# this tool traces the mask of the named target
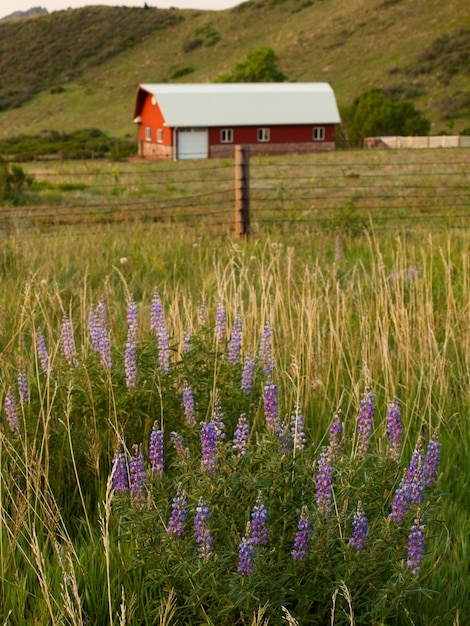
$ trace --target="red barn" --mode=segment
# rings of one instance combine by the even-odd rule
[[[213,84],[141,84],[138,89],[135,106],[134,122],[138,124],[138,154],[146,158],[174,160],[233,156],[235,144],[249,145],[251,155],[268,154],[305,153],[334,150],[334,129],[340,118],[333,90],[328,83],[217,83]]]

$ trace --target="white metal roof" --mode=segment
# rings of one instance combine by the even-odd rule
[[[191,127],[300,124],[319,124],[340,123],[340,118],[333,90],[328,83],[215,83],[211,84],[141,84],[139,88],[153,95],[159,106],[168,127]],[[136,109],[136,116],[142,111]]]

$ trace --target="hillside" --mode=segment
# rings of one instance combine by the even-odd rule
[[[0,136],[97,127],[114,136],[133,136],[132,114],[137,86],[142,82],[209,82],[229,71],[251,51],[263,45],[271,46],[278,56],[280,68],[292,81],[327,81],[333,85],[340,105],[348,103],[367,89],[378,86],[397,99],[412,99],[416,105],[433,123],[432,133],[452,128],[456,131],[470,125],[470,17],[467,0],[249,0],[228,11],[209,11],[95,6],[0,23]]]

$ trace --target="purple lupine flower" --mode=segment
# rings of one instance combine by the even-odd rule
[[[422,482],[425,487],[433,487],[437,477],[437,470],[440,462],[441,454],[441,444],[438,439],[438,434],[436,430],[431,438],[428,444],[427,452],[423,463],[422,472]]]
[[[401,454],[403,434],[403,428],[401,418],[401,410],[396,397],[389,404],[386,417],[387,434],[389,442],[388,456],[393,461],[397,462]]]
[[[133,453],[130,459],[129,466],[130,484],[131,498],[134,504],[139,507],[142,507],[145,501],[146,489],[146,476],[144,462],[144,457],[142,452],[137,444],[134,444],[133,449]]]
[[[410,501],[410,488],[406,480],[407,472],[405,471],[403,478],[396,490],[394,498],[392,505],[392,510],[388,517],[390,519],[400,522],[403,520],[405,514],[409,507]]]
[[[64,315],[61,326],[61,348],[62,354],[71,368],[76,367],[78,363],[77,358],[77,353],[73,333],[72,325],[67,315]]]
[[[184,437],[175,431],[171,431],[170,434],[170,440],[174,447],[179,458],[187,458],[189,454],[189,450],[185,446],[185,441]]]
[[[232,365],[237,365],[240,360],[240,356],[242,340],[242,335],[243,323],[241,313],[238,309],[236,315],[232,328],[230,342],[228,350],[228,362]]]
[[[249,521],[246,526],[245,535],[239,545],[238,572],[243,578],[253,574],[254,570],[254,566],[255,552],[251,536],[251,525]]]
[[[99,354],[102,364],[105,369],[110,370],[112,365],[111,351],[107,315],[106,308],[103,301],[101,299],[97,306],[92,309],[89,316],[89,327],[94,351]]]
[[[375,411],[375,401],[374,396],[368,387],[367,387],[361,398],[361,405],[357,420],[357,451],[360,456],[364,456],[368,449],[370,444],[370,439],[373,428],[373,422]]]
[[[268,541],[268,533],[267,526],[268,512],[263,501],[262,492],[259,490],[256,502],[251,514],[252,534],[251,534],[253,545],[257,546],[262,545],[267,545]]]
[[[10,387],[5,397],[4,402],[4,407],[8,423],[13,434],[18,435],[20,427],[18,409],[16,399],[11,387]]]
[[[236,451],[239,458],[246,454],[247,445],[249,434],[249,428],[246,416],[243,412],[239,417],[236,428],[234,434],[232,449]]]
[[[185,381],[183,385],[182,396],[184,411],[185,419],[185,423],[188,427],[196,424],[195,413],[195,404],[193,391],[186,381]]]
[[[266,322],[264,329],[261,336],[259,351],[258,356],[260,362],[263,368],[266,375],[270,377],[274,369],[274,363],[272,341],[272,328],[270,323]]]
[[[172,505],[172,510],[167,530],[168,533],[178,537],[182,537],[184,532],[184,525],[187,515],[187,511],[186,506],[187,506],[185,493],[180,483],[178,486],[176,495],[173,500]]]
[[[198,321],[200,326],[204,326],[206,324],[207,320],[207,305],[205,300],[204,299],[200,306],[199,310]]]
[[[116,493],[125,493],[129,492],[129,484],[128,471],[126,459],[125,455],[120,448],[115,453],[112,464],[113,470],[112,476],[113,480],[113,486]]]
[[[246,355],[243,366],[241,384],[241,389],[245,395],[249,395],[251,392],[253,387],[253,383],[255,360],[251,355]]]
[[[341,441],[343,432],[343,424],[341,420],[341,410],[338,410],[335,415],[331,424],[329,428],[329,444],[328,449],[329,459],[332,460],[335,458],[341,445]]]
[[[183,336],[183,353],[186,354],[192,350],[192,338],[190,330],[187,327],[186,329]]]
[[[318,463],[318,467],[316,479],[316,500],[319,511],[324,517],[328,516],[332,509],[331,503],[332,495],[332,478],[333,468],[329,463],[327,447],[323,447]]]
[[[137,365],[136,360],[138,331],[138,310],[133,298],[130,298],[127,309],[127,316],[128,330],[125,351],[125,369],[126,385],[128,389],[135,388],[137,379]]]
[[[149,439],[149,458],[151,470],[154,473],[162,473],[164,468],[164,434],[163,430],[159,429],[157,421],[155,421]]]
[[[18,389],[20,401],[23,404],[27,404],[30,399],[30,394],[28,381],[26,373],[24,366],[21,366],[18,375],[17,379]]]
[[[296,406],[294,411],[291,416],[290,428],[290,432],[293,444],[294,451],[301,451],[305,449],[306,439],[304,425],[304,417],[300,407]]]
[[[348,545],[353,546],[357,551],[361,550],[364,546],[367,539],[368,528],[367,519],[364,512],[361,501],[359,502],[357,507],[357,511],[354,515],[354,518],[352,523],[353,527],[353,532],[352,536],[349,540]]]
[[[419,439],[413,452],[407,472],[406,477],[406,481],[409,487],[409,495],[411,504],[416,505],[421,504],[424,498],[424,490],[425,486],[422,479],[422,474],[424,458],[423,453],[421,439]]]
[[[156,289],[153,295],[151,306],[150,330],[153,330],[156,334],[158,346],[158,359],[160,371],[165,372],[169,372],[170,366],[170,359],[169,336],[166,324],[165,315],[158,290]]]
[[[217,428],[215,422],[200,422],[201,432],[200,434],[201,438],[202,464],[208,475],[212,475],[216,472],[218,464],[217,459]]]
[[[214,333],[216,341],[220,341],[224,339],[226,334],[226,311],[224,306],[221,300],[219,298],[217,305],[215,321],[215,326]]]
[[[210,531],[207,525],[207,523],[210,518],[210,514],[209,509],[203,498],[201,497],[196,508],[196,513],[194,521],[194,531],[196,542],[199,547],[199,557],[207,561],[212,555],[212,547],[213,539]]]
[[[424,532],[425,526],[421,524],[420,513],[418,510],[418,514],[413,524],[410,529],[410,533],[408,537],[408,553],[407,564],[411,569],[412,575],[417,575],[420,570],[420,564],[424,555],[425,541]]]
[[[271,433],[279,434],[283,430],[280,423],[279,412],[278,387],[272,382],[265,385],[263,398],[264,402],[264,410],[265,418],[268,429]]]
[[[215,424],[217,432],[217,442],[219,443],[224,440],[226,436],[225,431],[225,416],[223,412],[220,398],[220,394],[218,390],[216,390],[214,405],[214,408],[212,416],[212,422]]]
[[[296,536],[295,536],[293,549],[291,553],[294,560],[297,561],[302,561],[306,558],[310,542],[310,539],[312,531],[312,525],[309,518],[308,509],[305,505],[302,507],[297,529]]]
[[[41,330],[42,329],[38,329],[36,333],[36,345],[37,353],[41,367],[42,371],[46,374],[48,372],[50,363],[46,344],[45,339]]]

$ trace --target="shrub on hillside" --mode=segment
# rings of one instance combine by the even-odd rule
[[[272,48],[264,46],[249,53],[245,61],[236,64],[234,70],[229,74],[224,75],[218,78],[215,82],[228,83],[235,83],[240,82],[244,83],[251,82],[285,82],[287,78],[278,67],[278,63],[279,59]]]

